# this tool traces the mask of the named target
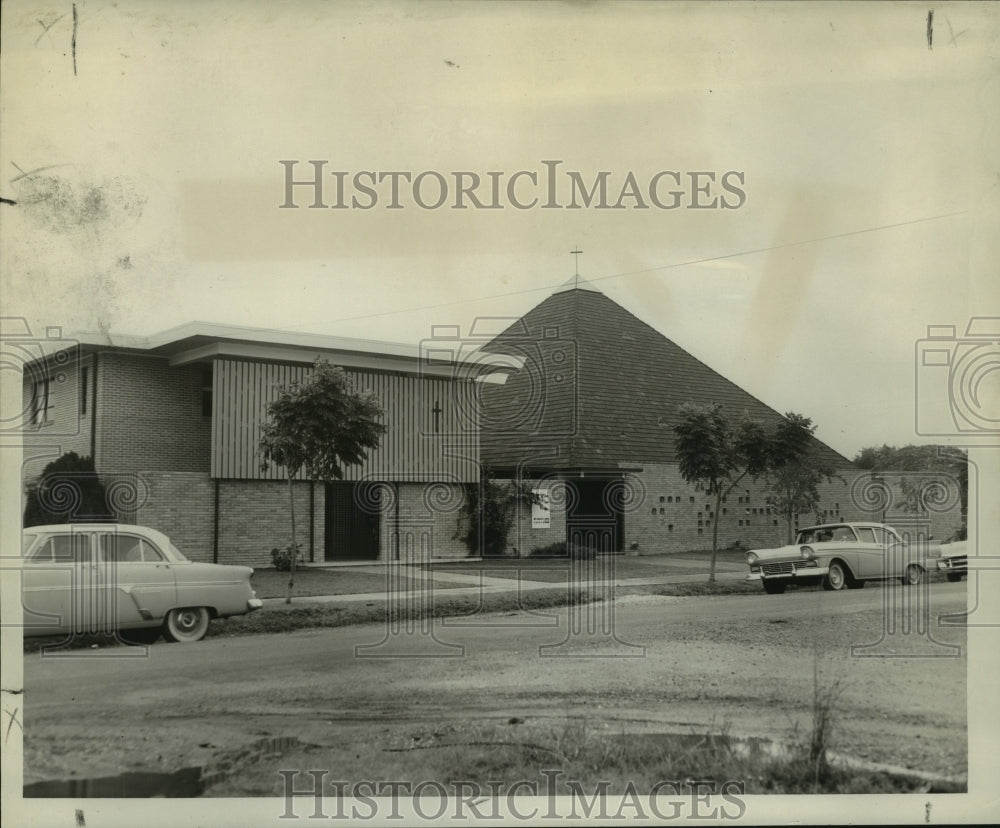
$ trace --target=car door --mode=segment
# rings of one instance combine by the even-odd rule
[[[22,567],[22,597],[25,635],[74,634],[86,634],[94,631],[98,622],[100,599],[100,583],[93,555],[92,533],[67,527],[65,531],[54,532],[41,536],[28,551]]]
[[[883,565],[885,576],[894,578],[902,576],[911,558],[911,550],[909,545],[894,532],[887,529],[876,528],[875,532],[883,548],[884,563]]]
[[[151,626],[150,622],[162,620],[166,612],[176,604],[176,584],[172,563],[158,546],[148,538],[133,532],[114,530],[99,533],[99,546],[105,597],[106,623],[113,629],[127,629],[133,626]]]
[[[855,527],[858,538],[857,552],[858,568],[856,575],[860,578],[870,579],[883,577],[883,571],[885,563],[883,544],[872,527]]]

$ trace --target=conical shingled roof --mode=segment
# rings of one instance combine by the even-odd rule
[[[607,471],[676,461],[673,428],[679,420],[678,407],[686,402],[722,404],[725,412],[735,419],[746,413],[769,424],[781,415],[685,351],[585,281],[570,281],[498,336],[484,350],[525,356],[525,366],[503,385],[482,388],[484,416],[481,438],[483,463],[495,468],[531,467],[535,469]],[[851,466],[847,459],[817,440],[823,459],[837,467]]]

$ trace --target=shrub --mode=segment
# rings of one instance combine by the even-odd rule
[[[518,504],[530,505],[537,501],[537,496],[526,485],[514,482],[499,483],[495,479],[491,470],[485,467],[480,484],[468,485],[456,532],[454,537],[463,541],[472,555],[481,555],[485,557],[507,557],[507,537],[514,523]]]
[[[528,557],[549,558],[596,559],[596,549],[578,544],[570,544],[568,551],[566,542],[559,541],[546,546],[533,548]]]
[[[271,553],[272,563],[276,571],[290,571],[294,554],[297,566],[301,565],[302,561],[301,548],[302,544],[296,544],[294,552],[291,544],[285,547],[278,547],[272,548]]]
[[[567,557],[566,542],[556,542],[545,546],[533,548],[529,553],[529,557],[549,558],[552,557]]]
[[[37,525],[95,521],[114,521],[116,517],[109,508],[105,487],[96,472],[93,459],[87,455],[82,457],[73,452],[69,452],[47,464],[37,482],[28,486],[23,523],[25,528]]]

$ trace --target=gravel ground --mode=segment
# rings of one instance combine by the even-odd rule
[[[948,658],[859,657],[850,647],[878,644],[885,630],[884,597],[904,595],[903,588],[831,594],[819,592],[774,597],[759,595],[698,597],[627,596],[615,603],[613,617],[599,607],[581,607],[568,627],[565,609],[474,618],[478,626],[434,626],[438,646],[464,646],[462,658],[356,658],[355,645],[400,645],[399,655],[433,644],[416,623],[389,640],[383,625],[206,640],[189,646],[154,644],[146,659],[43,659],[36,654],[25,657],[25,781],[102,776],[143,769],[169,772],[194,765],[208,768],[265,737],[293,737],[360,755],[443,722],[457,728],[510,717],[532,722],[580,717],[594,728],[611,728],[615,733],[725,730],[738,735],[799,738],[809,730],[815,689],[833,694],[832,749],[858,757],[955,777],[967,770],[965,703],[943,705],[941,701],[966,699],[965,647]],[[964,645],[964,627],[935,630],[937,645],[920,635],[892,636],[882,642],[880,655],[941,655],[945,644]],[[930,593],[936,605],[949,612],[965,606],[964,585],[941,585]],[[614,637],[602,633],[602,622],[614,619]],[[557,645],[542,658],[539,645]],[[570,628],[580,632],[560,645]]]

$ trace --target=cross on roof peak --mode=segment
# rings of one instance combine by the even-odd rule
[[[579,280],[579,270],[578,266],[579,262],[579,255],[583,252],[577,245],[577,249],[570,251],[571,255],[574,255],[575,260],[574,267],[575,272],[574,275],[575,285]]]

